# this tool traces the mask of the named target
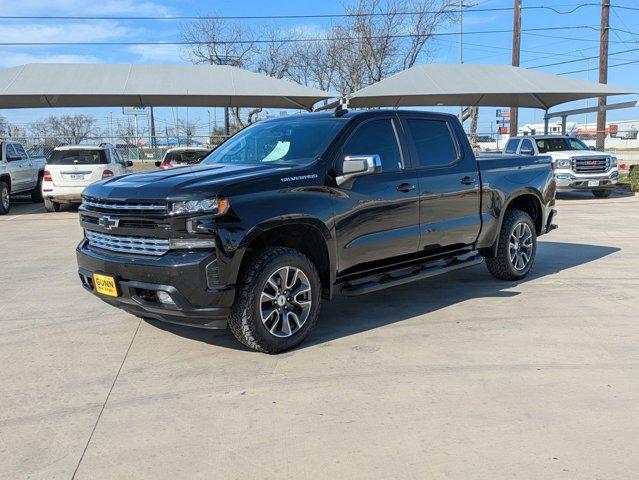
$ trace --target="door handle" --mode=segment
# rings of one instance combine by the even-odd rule
[[[417,187],[415,185],[408,183],[402,183],[396,187],[396,190],[400,192],[408,192],[413,190]]]
[[[463,184],[466,185],[470,185],[475,183],[476,181],[475,179],[470,177],[471,176],[465,176],[459,181]]]

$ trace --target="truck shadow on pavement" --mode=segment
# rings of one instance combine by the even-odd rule
[[[319,320],[313,332],[297,349],[307,348],[327,343],[332,340],[357,334],[419,316],[425,315],[470,299],[485,298],[509,298],[517,296],[519,292],[508,291],[519,284],[527,282],[600,259],[620,250],[616,247],[571,243],[540,241],[536,258],[531,275],[521,282],[500,281],[493,278],[484,265],[474,267],[362,296],[352,297],[337,296],[330,302],[323,302]],[[244,350],[248,350],[235,340],[229,330],[207,330],[164,323],[152,320],[145,321],[161,329],[184,337],[218,346]],[[504,302],[504,309],[509,309],[508,304]],[[427,316],[423,321],[428,322]],[[465,315],[464,320],[469,320]]]

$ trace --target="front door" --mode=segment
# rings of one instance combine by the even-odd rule
[[[378,118],[367,120],[358,125],[345,142],[337,161],[341,161],[345,156],[364,155],[379,155],[381,162],[381,172],[355,178],[351,185],[339,187],[336,197],[335,224],[338,254],[338,269],[342,273],[373,262],[416,252],[419,244],[418,181],[417,173],[407,165],[408,155],[400,146],[401,128],[395,115],[391,114],[386,118]]]
[[[402,121],[408,136],[412,159],[419,174],[419,201],[421,233],[420,250],[428,254],[436,254],[454,250],[472,245],[476,240],[481,228],[480,205],[480,179],[476,160],[470,150],[465,151],[459,136],[463,134],[459,125],[441,118],[413,117],[406,116]]]

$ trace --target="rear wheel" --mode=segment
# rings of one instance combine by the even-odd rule
[[[34,203],[42,203],[44,199],[42,193],[42,184],[43,178],[41,174],[38,178],[38,181],[36,187],[30,192],[33,204]]]
[[[613,190],[607,189],[598,189],[596,190],[592,190],[592,194],[597,198],[607,198],[611,195],[612,191]]]
[[[493,258],[487,258],[486,262],[488,269],[492,275],[501,280],[518,280],[524,278],[529,272],[535,259],[537,243],[535,226],[529,214],[520,210],[507,210],[498,239],[497,255]]]
[[[235,303],[232,307],[229,319],[229,328],[236,338],[245,345],[254,350],[270,353],[283,352],[296,346],[306,338],[316,323],[319,314],[321,295],[321,285],[317,271],[311,261],[297,250],[283,247],[273,247],[252,258],[238,283]]]
[[[0,180],[0,215],[4,215],[9,213],[11,204],[10,199],[10,191],[9,187],[6,182]]]
[[[60,209],[60,204],[48,198],[44,198],[44,203],[45,209],[49,212],[58,212]]]

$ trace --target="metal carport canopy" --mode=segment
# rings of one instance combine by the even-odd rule
[[[565,76],[560,76],[532,70],[505,65],[453,64],[419,64],[353,93],[347,102],[350,107],[414,106],[431,105],[456,106],[506,106],[540,108],[546,109],[565,102],[601,96],[630,94],[637,93],[628,89],[620,89],[603,84],[588,82]]]
[[[29,64],[0,70],[0,109],[15,108],[56,107],[167,106],[184,106],[199,107],[214,106],[304,109],[311,110],[314,104],[322,100],[339,97],[338,93],[332,93],[229,66],[217,65],[163,65],[129,64]]]

